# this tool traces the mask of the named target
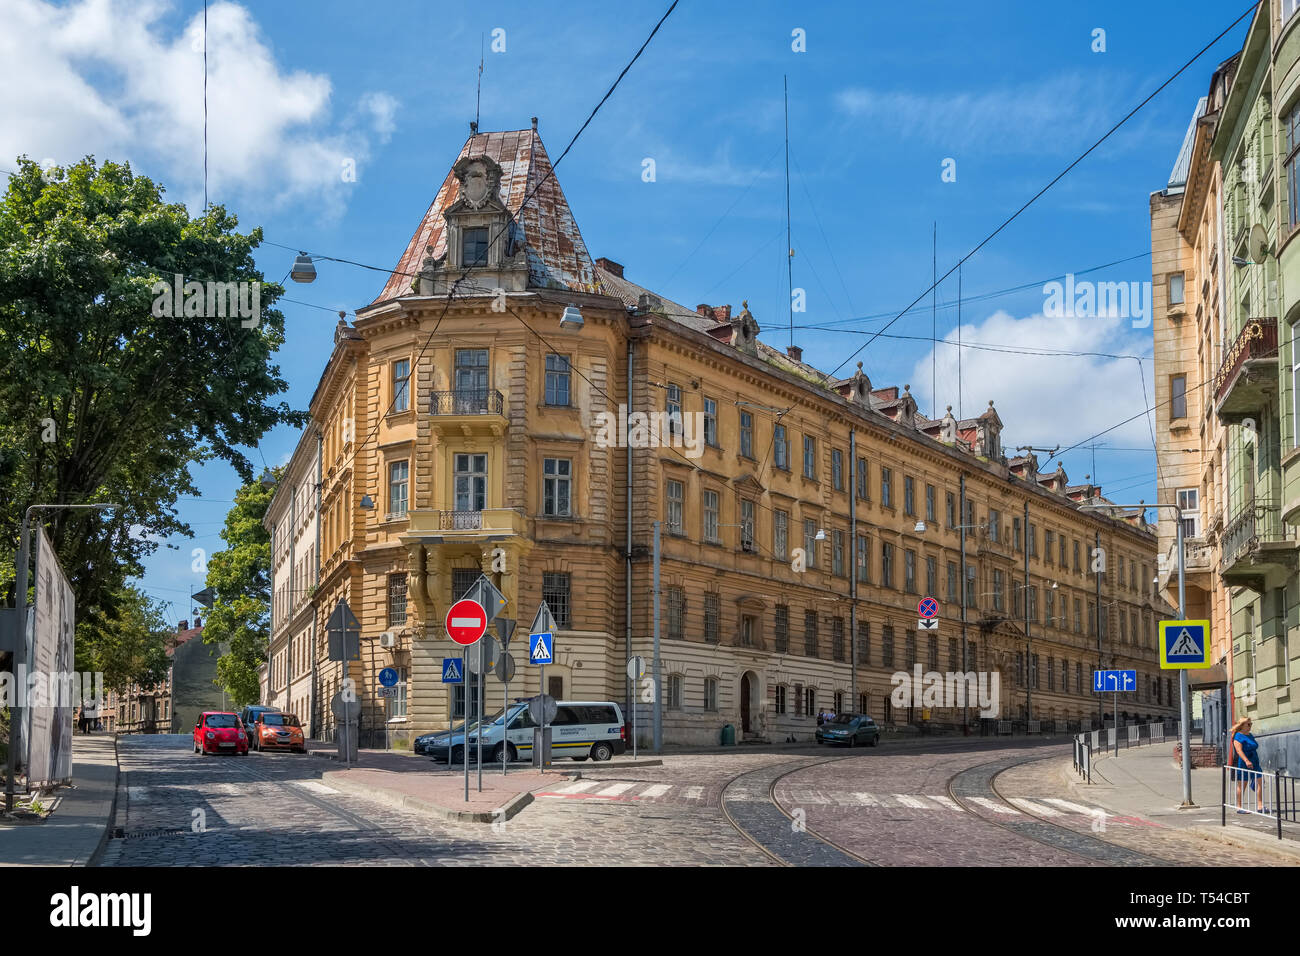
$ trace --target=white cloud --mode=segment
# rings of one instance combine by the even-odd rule
[[[203,167],[203,14],[200,10],[178,28],[169,25],[173,6],[158,0],[82,0],[60,7],[39,0],[8,0],[0,6],[0,86],[6,90],[6,118],[0,126],[0,159],[7,169],[17,154],[69,164],[91,152],[99,159],[130,160],[137,170],[148,172],[193,206],[201,204]],[[340,212],[349,194],[342,173],[346,159],[355,161],[360,179],[374,140],[385,143],[393,133],[398,103],[385,92],[364,92],[341,122],[331,118],[332,86],[329,77],[280,65],[249,10],[232,2],[217,2],[208,8],[207,70],[209,195],[216,201],[246,200],[272,206],[297,201],[316,202],[327,215]]]
[[[883,136],[917,139],[949,149],[979,146],[984,152],[1054,154],[1075,150],[1085,141],[1109,127],[1122,114],[1116,81],[1064,74],[1047,80],[977,92],[949,92],[921,93],[850,87],[835,94],[835,106],[846,116],[868,122]]]
[[[962,342],[991,344],[1028,351],[1048,350],[1149,356],[1142,364],[1146,380],[1145,402],[1138,362],[1130,358],[1022,354],[966,348],[961,350],[961,413],[968,418],[982,414],[991,398],[1004,425],[1003,440],[1009,456],[1018,445],[1068,447],[1132,417],[1154,403],[1149,339],[1133,328],[1128,318],[1051,318],[1038,314],[1018,319],[1000,309],[982,322],[962,324]],[[957,415],[958,348],[940,343],[937,350],[938,413],[949,404]],[[1116,445],[1147,446],[1152,442],[1147,423],[1142,417],[1107,434],[1102,440]],[[911,379],[920,407],[929,412],[933,353],[929,349],[914,367]],[[958,335],[954,328],[942,341],[955,344]]]

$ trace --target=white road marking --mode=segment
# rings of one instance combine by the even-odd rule
[[[882,807],[886,805],[877,797],[872,794],[863,792],[855,792],[850,795],[858,804],[865,806]]]
[[[335,789],[317,781],[297,781],[296,785],[311,792],[323,794],[336,794],[340,792]]]
[[[1062,816],[1061,811],[1045,805],[1037,803],[1027,798],[1009,798],[1010,803],[1030,813],[1045,816],[1051,817]]]
[[[634,783],[616,783],[593,795],[598,796],[616,796],[622,794],[637,784]]]
[[[1058,798],[1043,798],[1047,802],[1071,812],[1089,816],[1095,816],[1099,814],[1105,815],[1103,811],[1091,808],[1066,800]]]
[[[970,801],[995,812],[1002,814],[1019,815],[1020,811],[1007,806],[990,799],[981,797],[970,797]]]
[[[964,808],[947,796],[941,795],[927,795],[928,799],[934,801],[947,809],[958,812],[965,812]]]
[[[704,795],[704,787],[700,786],[692,786],[686,788],[684,792],[684,798],[689,800],[702,799]]]
[[[652,798],[661,796],[671,790],[673,785],[662,784],[657,784],[649,787],[637,796],[644,798]]]
[[[919,809],[932,809],[931,805],[927,803],[923,800],[913,796],[898,794],[893,794],[894,798],[905,807]]]
[[[810,790],[792,790],[790,793],[790,800],[797,805],[810,804],[827,804],[832,801],[818,791]]]
[[[585,791],[599,785],[600,781],[587,780],[589,781],[579,781],[563,787],[555,788],[552,792],[560,794],[577,793]]]

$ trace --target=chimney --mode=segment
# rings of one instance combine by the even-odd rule
[[[699,315],[706,317],[712,317],[712,308],[709,304],[697,304],[696,310]]]
[[[196,616],[193,623],[194,629],[200,629],[202,626],[201,618],[197,617]]]
[[[788,345],[787,352],[788,357],[797,362],[802,362],[802,348],[794,345]]]
[[[178,624],[178,633],[182,633],[188,630],[188,620],[181,620]]]
[[[619,263],[605,257],[600,257],[595,260],[595,264],[600,268],[622,279],[624,272],[624,267]]]
[[[731,315],[731,304],[712,308],[712,313],[715,320],[721,322],[729,322]]]

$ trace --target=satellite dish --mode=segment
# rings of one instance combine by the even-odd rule
[[[1268,254],[1269,242],[1267,231],[1262,224],[1256,223],[1251,228],[1248,241],[1248,251],[1253,263],[1262,263]]]

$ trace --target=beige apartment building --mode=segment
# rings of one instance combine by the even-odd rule
[[[1207,96],[1201,96],[1166,188],[1150,196],[1152,244],[1152,322],[1154,338],[1158,500],[1179,507],[1159,510],[1159,590],[1174,608],[1178,603],[1176,521],[1182,521],[1184,538],[1186,618],[1210,620],[1212,668],[1188,672],[1194,694],[1193,718],[1200,716],[1204,742],[1217,744],[1228,726],[1231,709],[1231,601],[1220,575],[1224,518],[1228,511],[1227,480],[1228,430],[1215,408],[1221,365],[1225,354],[1227,274],[1234,267],[1224,251],[1222,165],[1211,156],[1211,147],[1240,56],[1235,55],[1215,69]]]
[[[759,340],[759,322],[745,305],[678,305],[634,283],[612,258],[591,258],[534,124],[531,129],[471,134],[377,299],[335,330],[335,347],[313,397],[301,476],[319,434],[319,573],[313,600],[317,711],[326,735],[333,721],[324,703],[351,676],[363,704],[362,730],[397,738],[444,728],[465,711],[466,691],[441,682],[443,659],[460,653],[444,632],[445,611],[481,573],[494,580],[520,630],[511,649],[519,665],[510,698],[538,693],[540,672],[527,663],[526,632],[543,599],[556,617],[555,662],[546,668],[546,691],[561,698],[631,701],[627,658],[652,655],[654,629],[653,556],[656,521],[660,531],[660,688],[665,742],[715,744],[728,723],[740,739],[808,738],[820,710],[861,710],[897,730],[957,730],[974,710],[893,700],[895,673],[968,670],[999,674],[1001,692],[992,713],[1022,730],[1063,730],[1111,717],[1111,698],[1091,691],[1095,667],[1137,669],[1140,685],[1120,701],[1121,722],[1173,715],[1176,685],[1156,666],[1155,622],[1170,611],[1155,592],[1156,536],[1141,514],[1082,510],[1107,503],[1096,485],[1072,485],[1061,466],[1043,473],[1035,456],[1009,457],[993,400],[974,417],[925,418],[906,387],[873,385],[861,364],[851,377],[834,379],[804,362],[798,347],[779,351]],[[362,623],[362,660],[345,666],[325,659],[325,620],[343,598]],[[376,696],[377,672],[387,666],[400,672],[402,704]],[[929,595],[940,605],[937,630],[918,631],[918,601]],[[279,534],[293,486],[286,481],[267,518]],[[495,711],[505,689],[492,676],[486,701]],[[638,723],[645,737],[651,710],[638,691]],[[971,720],[971,730],[996,732],[998,723]]]

